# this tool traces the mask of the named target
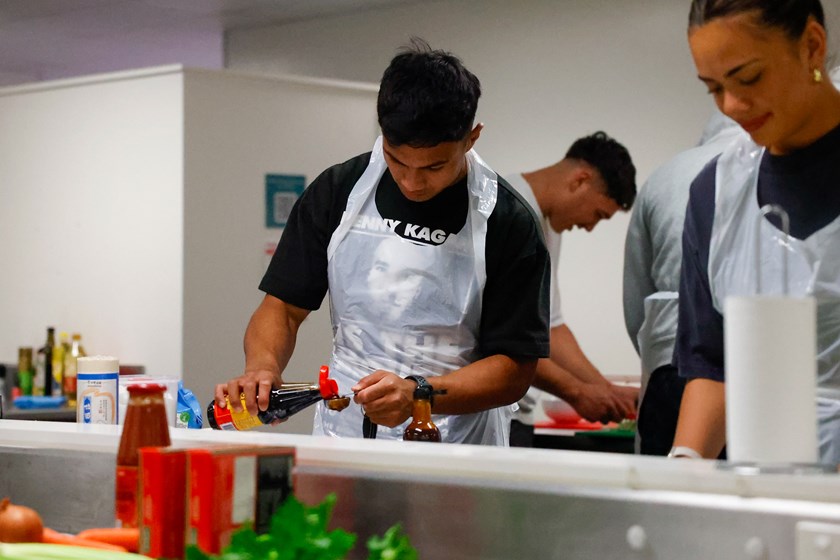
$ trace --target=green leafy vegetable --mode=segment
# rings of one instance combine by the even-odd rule
[[[232,535],[230,543],[219,556],[209,556],[192,544],[187,549],[186,560],[209,560],[214,558],[221,560],[339,560],[345,557],[356,541],[356,536],[341,529],[326,531],[336,500],[336,495],[330,494],[321,504],[309,508],[290,495],[284,503],[272,516],[269,532],[262,535],[255,533],[250,525],[243,526]]]
[[[400,524],[396,524],[387,530],[383,537],[371,536],[367,542],[367,546],[369,553],[368,560],[418,560],[417,550],[413,548],[408,537],[402,532],[402,528]]]
[[[259,536],[250,525],[243,526],[232,535],[230,544],[217,556],[210,556],[194,545],[188,545],[186,552],[186,560],[341,560],[352,549],[357,539],[356,535],[340,529],[331,531],[327,530],[337,498],[334,494],[329,494],[322,503],[308,508],[293,496],[289,496],[281,507],[273,514],[268,533]],[[411,545],[407,536],[403,534],[401,526],[397,524],[390,528],[383,537],[372,536],[367,543],[369,554],[368,560],[418,560],[417,552]]]

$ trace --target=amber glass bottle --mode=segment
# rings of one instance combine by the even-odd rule
[[[431,403],[432,391],[430,386],[419,386],[414,390],[413,397],[413,421],[404,429],[403,439],[411,441],[419,441],[440,442],[440,431],[431,419]]]
[[[117,456],[116,477],[116,517],[118,525],[124,527],[137,527],[138,506],[137,501],[138,481],[139,449],[143,447],[165,447],[170,445],[169,427],[167,421],[167,415],[163,396],[165,389],[164,385],[150,384],[128,385],[129,399]]]

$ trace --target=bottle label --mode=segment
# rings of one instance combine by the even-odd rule
[[[120,466],[118,465],[116,469],[116,495],[115,507],[116,519],[119,526],[124,527],[137,527],[137,502],[138,480],[138,468],[129,466]]]
[[[243,394],[241,400],[243,408],[242,412],[236,412],[231,409],[229,398],[226,397],[227,406],[224,409],[214,404],[214,414],[216,422],[220,429],[225,430],[246,430],[263,425],[259,417],[250,415],[245,408],[245,400]]]
[[[31,394],[37,396],[43,396],[45,393],[45,360],[43,354],[39,353],[36,357],[35,372],[32,384]]]
[[[75,375],[71,377],[67,376],[63,379],[63,386],[64,394],[69,398],[75,400],[76,396],[77,388],[77,379]]]
[[[108,373],[87,374],[83,373],[77,375],[77,422],[85,424],[118,424],[118,372]]]

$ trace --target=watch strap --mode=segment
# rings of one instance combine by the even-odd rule
[[[434,391],[432,386],[426,378],[422,376],[418,375],[410,375],[405,377],[405,379],[413,381],[416,383],[418,388],[426,388],[430,396],[430,404],[433,405],[434,403]]]

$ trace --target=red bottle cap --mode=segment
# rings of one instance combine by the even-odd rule
[[[339,396],[338,390],[338,386],[336,381],[328,377],[329,373],[329,367],[326,365],[322,365],[319,374],[319,385],[321,396],[325,399],[333,398]]]
[[[140,383],[138,384],[134,384],[128,385],[127,389],[130,394],[144,394],[161,393],[165,391],[166,387],[162,385],[154,383]]]

